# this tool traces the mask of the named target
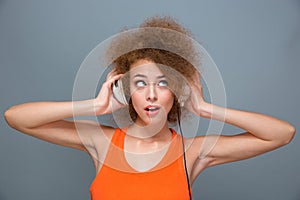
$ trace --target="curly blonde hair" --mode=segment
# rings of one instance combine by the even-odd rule
[[[113,64],[117,73],[124,74],[130,70],[131,65],[142,59],[161,64],[172,68],[182,75],[188,80],[191,80],[194,74],[198,72],[195,67],[191,64],[190,60],[196,60],[197,56],[198,56],[192,41],[190,31],[182,26],[173,18],[168,16],[163,17],[155,16],[145,20],[134,32],[134,34],[122,35],[116,38],[111,42],[107,52],[107,56],[111,56]],[[178,115],[180,118],[181,112],[180,105],[176,96],[175,96],[172,108],[168,114],[168,122],[175,123],[178,119]],[[138,117],[130,98],[129,105],[129,112],[133,121]],[[134,49],[124,54],[123,55],[124,49]],[[155,29],[149,33],[149,28]],[[115,55],[121,55],[114,58],[112,57]]]

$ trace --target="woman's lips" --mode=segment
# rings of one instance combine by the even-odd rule
[[[149,116],[153,116],[157,115],[160,109],[160,107],[158,106],[149,105],[143,110],[145,110],[147,115]]]

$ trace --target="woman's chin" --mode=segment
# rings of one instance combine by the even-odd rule
[[[148,115],[136,121],[137,124],[143,126],[159,126],[164,125],[167,121],[167,117],[162,115]]]

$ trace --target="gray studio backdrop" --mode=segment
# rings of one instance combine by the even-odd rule
[[[0,83],[1,115],[8,108],[13,105],[31,101],[68,101],[72,99],[72,91],[74,79],[81,62],[96,45],[125,27],[135,27],[147,17],[155,15],[172,15],[189,28],[208,51],[218,66],[225,84],[229,107],[265,113],[287,120],[299,129],[300,97],[299,91],[300,35],[300,0],[262,0],[246,1],[234,0],[226,1],[205,0],[181,1],[177,0],[151,1],[130,0],[126,1],[74,0],[54,0],[50,1],[32,0],[0,0]],[[0,200],[16,200],[20,199],[43,200],[61,199],[59,200],[89,200],[89,187],[95,175],[92,161],[86,153],[40,141],[36,139],[22,134],[8,127],[2,116],[0,123]],[[288,146],[252,159],[210,168],[202,173],[193,186],[194,199],[215,200],[219,199],[246,200],[300,200],[300,155],[299,137],[296,133],[295,139]],[[242,131],[234,127],[224,126],[224,135]]]

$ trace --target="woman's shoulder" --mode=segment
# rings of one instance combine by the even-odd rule
[[[119,128],[115,128],[110,126],[100,125],[99,123],[99,128],[100,126],[101,130],[106,138],[110,140],[111,140],[114,134],[118,129],[119,131]]]
[[[199,156],[201,149],[202,146],[205,140],[205,136],[193,136],[195,137],[185,138],[185,146],[186,150],[188,153],[189,154],[193,156],[191,157],[195,157],[195,158]]]
[[[197,146],[197,147],[201,146],[201,145],[203,142],[205,138],[205,136],[193,136],[195,137],[184,138],[186,145],[191,147],[193,146]]]
[[[75,122],[75,123],[79,133],[81,131],[79,130],[84,130],[83,132],[87,133],[88,132],[94,137],[104,137],[109,140],[111,139],[117,129],[113,127],[109,126],[103,125],[95,121],[89,120],[79,120]]]

